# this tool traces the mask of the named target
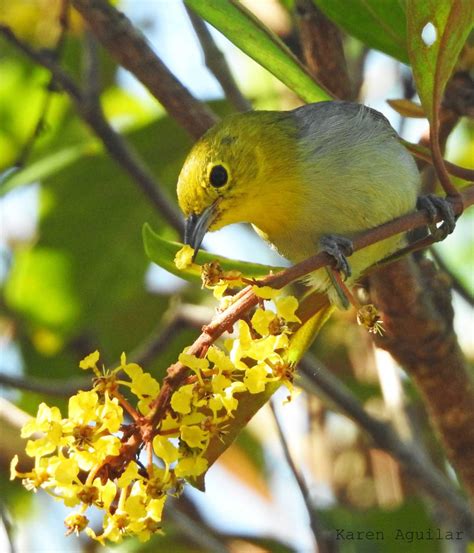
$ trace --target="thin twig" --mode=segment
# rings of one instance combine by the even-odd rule
[[[182,235],[184,231],[183,219],[177,209],[160,190],[161,186],[157,186],[156,180],[149,170],[132,147],[124,138],[111,127],[104,115],[98,99],[91,102],[91,98],[84,95],[82,91],[69,75],[53,60],[41,52],[35,50],[18,38],[9,27],[0,24],[0,34],[20,50],[28,57],[51,72],[54,79],[70,97],[75,103],[78,113],[91,129],[101,140],[111,157],[126,171],[145,194],[151,203],[172,227]]]
[[[206,525],[204,521],[197,521],[189,516],[189,514],[175,505],[169,504],[167,507],[167,513],[179,529],[182,534],[190,541],[198,546],[204,551],[208,551],[211,553],[230,553],[227,544],[223,542],[221,537],[215,534],[210,527]]]
[[[431,164],[433,163],[429,149],[423,145],[411,143],[401,139],[400,142],[417,158]],[[448,172],[452,175],[467,181],[474,181],[474,170],[456,165],[444,159],[444,163]]]
[[[92,104],[97,103],[101,93],[101,83],[100,64],[98,43],[94,36],[90,31],[86,31],[84,37],[83,73],[82,81],[84,84],[84,98]]]
[[[140,345],[130,354],[130,358],[142,367],[146,367],[150,365],[154,359],[170,345],[171,340],[177,337],[181,331],[192,328],[201,330],[212,315],[212,311],[203,307],[183,305],[174,310],[173,314],[163,327],[163,320],[160,324],[159,330],[152,333],[149,339]]]
[[[303,500],[305,504],[308,515],[313,536],[318,548],[318,553],[328,553],[327,540],[326,534],[316,514],[316,510],[312,504],[310,493],[304,478],[297,468],[292,456],[285,436],[277,414],[273,400],[272,399],[269,403],[285,458],[289,468],[296,482]]]
[[[377,446],[393,455],[402,465],[406,471],[417,483],[424,492],[442,506],[444,511],[449,517],[451,523],[455,523],[466,530],[470,536],[474,538],[474,517],[469,507],[465,501],[441,473],[414,443],[405,443],[401,441],[390,424],[376,419],[367,413],[355,396],[347,389],[345,385],[318,363],[312,354],[306,354],[300,364],[299,372],[302,376],[301,385],[307,391],[319,396],[321,391],[338,410],[350,418],[369,435]]]
[[[209,310],[202,307],[202,312],[194,306],[183,304],[178,307],[173,316],[165,325],[161,323],[159,329],[153,331],[151,338],[145,342],[129,355],[129,359],[143,367],[147,367],[169,344],[171,339],[179,335],[179,333],[187,328],[201,328],[209,319]],[[91,388],[91,382],[90,377],[78,378],[65,380],[61,379],[39,378],[30,375],[24,376],[17,376],[0,373],[0,386],[8,387],[49,396],[67,398],[81,390],[87,390]],[[113,366],[119,365],[118,360]]]
[[[14,388],[19,390],[37,393],[43,395],[58,397],[69,397],[74,394],[79,390],[87,390],[91,388],[91,381],[90,377],[73,379],[55,379],[37,378],[30,376],[16,376],[0,373],[0,386],[4,386]]]
[[[194,138],[198,138],[217,122],[218,118],[206,105],[196,99],[176,78],[152,49],[149,43],[140,31],[134,27],[128,18],[105,0],[72,0],[73,5],[82,15],[99,41],[122,67],[130,71],[150,92],[163,106],[170,115]]]
[[[6,506],[3,501],[0,501],[0,519],[1,519],[8,543],[9,548],[11,553],[16,553],[17,549],[15,544],[14,533],[14,525],[12,522],[10,515]]]
[[[227,99],[237,110],[243,112],[251,110],[252,106],[240,91],[227,63],[224,55],[217,46],[205,22],[187,6],[185,7],[204,54],[205,63],[210,72],[213,74],[221,86]]]

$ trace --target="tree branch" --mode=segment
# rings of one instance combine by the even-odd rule
[[[301,384],[305,390],[319,396],[321,391],[339,411],[351,419],[369,435],[377,446],[393,455],[402,465],[409,476],[414,479],[421,489],[439,505],[448,516],[451,523],[455,523],[465,529],[470,536],[474,537],[474,516],[466,503],[456,492],[448,481],[415,444],[402,442],[390,424],[380,421],[368,414],[352,393],[334,376],[317,362],[312,354],[306,354],[300,364],[299,370],[303,377]]]
[[[310,526],[317,546],[318,553],[330,553],[331,549],[329,542],[330,537],[321,524],[316,514],[315,509],[312,504],[308,487],[302,475],[298,469],[292,457],[281,425],[278,418],[273,401],[270,401],[270,406],[276,426],[278,434],[283,451],[285,459],[296,482],[306,507],[310,522]]]
[[[370,291],[374,302],[380,309],[386,331],[383,337],[376,337],[376,342],[390,353],[408,372],[415,382],[423,398],[431,420],[445,446],[448,457],[464,482],[466,489],[474,501],[474,392],[474,388],[453,328],[453,318],[449,282],[437,271],[430,260],[424,258],[417,264],[413,259],[407,258],[392,264],[380,271],[375,271],[370,277]]]
[[[434,246],[430,250],[430,255],[431,255],[442,272],[446,273],[448,275],[452,289],[458,293],[471,307],[474,307],[474,297],[459,278],[455,275],[447,264],[442,256]]]
[[[317,82],[322,83],[336,98],[348,100],[353,98],[353,94],[346,63],[341,34],[337,26],[332,23],[311,0],[296,0],[295,7],[295,12],[300,34],[300,39],[306,64],[311,74],[316,78]]]
[[[74,6],[88,23],[92,31],[98,39],[120,65],[131,72],[150,92],[163,106],[172,117],[194,138],[198,138],[217,122],[218,118],[209,108],[195,98],[174,76],[154,52],[146,39],[138,29],[134,27],[128,18],[105,0],[71,0]]]
[[[226,97],[233,106],[239,111],[244,112],[252,109],[251,105],[246,98],[242,95],[229,68],[224,55],[217,46],[206,24],[203,19],[196,15],[189,7],[185,5],[186,10],[202,48],[204,55],[206,66],[218,81],[223,90]]]
[[[251,287],[247,287],[236,296],[233,304],[223,312],[217,315],[209,325],[205,327],[203,332],[189,349],[188,353],[200,356],[204,354],[212,343],[250,309],[258,303],[258,297],[252,292]],[[354,252],[391,236],[426,225],[430,222],[428,215],[425,211],[418,211],[406,215],[362,233],[353,240]],[[259,280],[259,284],[271,286],[275,288],[281,288],[293,281],[302,277],[309,273],[333,262],[326,252],[321,252],[316,255],[283,271]],[[169,367],[160,395],[151,407],[150,420],[154,427],[164,414],[168,406],[173,391],[179,386],[186,376],[187,368],[179,362]],[[465,206],[474,204],[474,185],[463,191],[463,202]],[[451,201],[455,214],[462,210],[462,203],[452,199]]]
[[[136,454],[143,440],[143,436],[150,436],[165,415],[170,404],[172,394],[184,381],[189,373],[187,367],[180,362],[176,362],[168,368],[159,394],[150,405],[150,411],[143,421],[143,425],[137,428],[135,433],[123,444],[119,455],[106,460],[105,465],[111,470],[120,472]],[[250,309],[258,304],[259,298],[252,292],[252,287],[248,286],[234,296],[234,302],[224,311],[216,315],[209,325],[205,326],[202,333],[191,346],[187,349],[187,353],[200,357],[204,356],[210,346],[226,331],[232,328],[233,324],[244,316]],[[428,213],[423,210],[408,214],[362,233],[353,240],[354,252],[394,235],[431,223]],[[321,252],[316,255],[290,268],[265,277],[258,281],[258,285],[267,285],[279,289],[313,271],[334,262],[325,252]],[[463,191],[462,202],[453,197],[449,200],[452,204],[454,212],[458,213],[462,211],[463,207],[474,203],[474,185]]]
[[[41,52],[35,50],[25,43],[18,39],[9,27],[0,24],[0,34],[32,60],[50,71],[56,83],[68,94],[75,104],[79,115],[99,138],[111,156],[132,178],[135,183],[140,187],[151,203],[172,227],[182,235],[184,231],[183,219],[177,209],[160,190],[156,183],[155,179],[133,148],[125,139],[110,126],[104,115],[98,98],[92,99],[90,94],[84,93],[72,79],[53,59]]]

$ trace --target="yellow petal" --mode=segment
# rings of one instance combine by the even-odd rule
[[[276,316],[274,312],[269,310],[264,310],[259,308],[255,312],[251,320],[252,327],[262,336],[265,336],[269,334],[269,326],[274,320]]]
[[[80,361],[79,366],[82,370],[92,369],[96,368],[96,365],[99,360],[100,355],[98,350],[97,352],[97,350],[85,357],[84,359]]]
[[[275,300],[275,303],[277,310],[278,315],[288,322],[301,322],[301,320],[297,317],[295,313],[299,305],[298,300],[293,296],[285,296]]]
[[[257,286],[253,286],[252,289],[255,295],[263,299],[267,300],[271,300],[278,296],[281,292],[280,290],[267,286],[263,286],[261,287]]]
[[[178,251],[175,257],[174,262],[176,266],[179,270],[183,270],[187,268],[193,264],[193,260],[194,250],[191,246],[185,245]]]
[[[175,462],[179,457],[179,452],[177,448],[165,437],[157,435],[153,440],[153,448],[155,452],[158,457],[168,464]]]

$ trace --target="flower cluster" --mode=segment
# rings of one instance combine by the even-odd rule
[[[124,437],[136,421],[149,410],[149,404],[159,392],[159,384],[136,364],[127,362],[124,354],[119,366],[111,371],[100,371],[98,367],[99,354],[96,350],[82,361],[79,366],[85,370],[91,369],[95,375],[93,390],[80,391],[69,399],[68,416],[63,418],[58,408],[40,404],[36,417],[26,423],[22,429],[22,437],[27,438],[26,453],[34,459],[34,466],[29,472],[17,471],[18,457],[14,457],[11,466],[11,478],[22,478],[24,486],[31,490],[43,489],[55,498],[63,501],[66,506],[80,508],[65,519],[68,534],[85,530],[89,536],[103,543],[107,539],[117,542],[126,534],[134,534],[144,541],[160,529],[161,514],[167,493],[178,493],[180,485],[175,476],[169,473],[167,461],[161,457],[163,467],[152,463],[145,469],[138,459],[131,461],[118,478],[110,479],[99,473],[108,459],[119,456]],[[103,531],[99,536],[90,528],[86,512],[91,506],[104,510]],[[137,411],[122,394],[119,388],[129,388],[136,399]],[[124,410],[129,412],[133,421],[128,425],[124,417]]]
[[[285,384],[292,393],[293,368],[287,360],[292,324],[300,322],[295,313],[299,304],[296,299],[270,287],[255,287],[254,292],[260,297],[260,304],[249,321],[239,320],[236,324],[236,337],[225,340],[223,348],[212,345],[201,359],[184,350],[178,361],[186,368],[187,376],[179,387],[173,390],[168,408],[158,422],[154,416],[161,385],[136,363],[128,363],[123,353],[119,366],[111,370],[99,369],[99,352],[94,352],[81,361],[80,368],[94,372],[93,388],[89,391],[80,391],[69,400],[67,417],[63,417],[59,409],[42,403],[35,418],[26,423],[22,430],[22,437],[27,438],[26,453],[34,459],[34,466],[27,472],[19,472],[17,455],[12,461],[11,478],[21,478],[25,487],[34,491],[42,489],[75,511],[65,519],[68,534],[83,531],[103,544],[107,540],[118,542],[126,536],[134,535],[144,541],[161,530],[162,512],[167,496],[181,493],[185,479],[192,480],[203,474],[208,468],[207,450],[214,439],[224,441],[233,421],[242,394],[257,394],[265,391],[269,384]],[[89,511],[96,508],[104,512],[101,532],[90,527]],[[126,451],[132,438],[139,441],[132,456]],[[222,288],[221,278],[217,278],[214,284]]]

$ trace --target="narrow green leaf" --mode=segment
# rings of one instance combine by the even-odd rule
[[[381,51],[403,62],[408,63],[408,56],[406,42],[406,19],[403,2],[398,0],[343,0],[313,0],[316,5],[333,21],[349,34],[357,38],[370,47]],[[420,5],[425,2],[417,0]]]
[[[16,170],[12,169],[4,179],[0,179],[0,195],[4,195],[16,187],[33,183],[52,176],[72,164],[85,155],[95,153],[99,147],[95,147],[90,142],[67,147],[46,156],[21,169]]]
[[[430,121],[436,118],[436,113],[442,98],[446,84],[451,75],[457,61],[459,54],[474,23],[474,3],[470,0],[454,0],[441,2],[437,0],[407,0],[407,14],[408,50],[417,89],[421,102]]]
[[[200,269],[198,266],[215,260],[219,261],[222,268],[227,271],[233,270],[242,272],[247,278],[256,278],[264,276],[272,272],[277,272],[284,268],[235,260],[203,251],[199,251],[196,260],[196,264],[184,270],[180,270],[175,266],[174,259],[177,253],[184,245],[180,243],[167,240],[161,237],[152,230],[150,226],[146,223],[143,227],[143,239],[145,251],[149,259],[169,272],[184,279],[192,281],[200,281],[201,275]]]
[[[185,0],[186,4],[194,11],[218,30],[239,48],[285,84],[306,102],[315,102],[332,99],[329,93],[321,87],[317,85],[306,69],[278,37],[240,3],[235,0]]]

